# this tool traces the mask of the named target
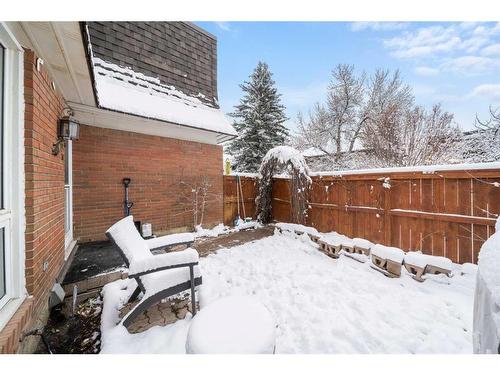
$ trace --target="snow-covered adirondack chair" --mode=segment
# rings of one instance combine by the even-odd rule
[[[190,248],[180,251],[155,255],[150,252],[154,248],[176,244],[171,238],[180,239],[182,244],[189,240],[188,236],[164,236],[147,241],[142,238],[136,228],[132,216],[127,216],[113,225],[106,231],[106,235],[114,244],[123,258],[129,270],[129,278],[135,279],[138,285],[128,301],[131,302],[137,298],[142,290],[144,294],[142,299],[123,319],[123,326],[128,327],[136,317],[153,305],[168,297],[175,295],[186,290],[191,290],[191,299],[193,316],[196,312],[195,287],[202,284],[201,272],[198,265],[199,257],[198,252],[194,249]]]

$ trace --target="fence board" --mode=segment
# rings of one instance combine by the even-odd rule
[[[400,247],[406,250],[421,250],[427,254],[446,256],[456,263],[476,262],[481,245],[493,233],[496,219],[500,213],[500,170],[442,171],[431,173],[412,172],[351,174],[342,176],[314,176],[309,198],[310,208],[305,222],[323,232],[334,231],[352,237],[362,237],[376,243]],[[275,221],[290,221],[290,196],[287,178],[275,178],[273,184],[272,216]],[[224,176],[224,223],[231,224],[237,212],[236,195],[236,177]],[[255,179],[242,176],[246,210],[254,217],[257,186]],[[383,183],[388,176],[391,188],[384,188]]]
[[[243,195],[243,200],[237,191],[237,180],[235,176],[223,176],[224,208],[224,225],[233,225],[238,212],[238,205],[240,210],[240,217],[243,217],[243,204],[245,209],[245,213],[247,217],[251,217],[255,219],[255,213],[256,207],[255,202],[255,198],[257,194],[258,188],[256,179],[248,177],[240,176],[241,184],[241,188]]]

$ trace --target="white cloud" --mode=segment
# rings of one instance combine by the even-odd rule
[[[441,71],[449,71],[456,72],[469,75],[472,75],[484,73],[493,68],[500,66],[500,61],[488,57],[480,56],[468,55],[447,59],[441,66]]]
[[[484,56],[499,56],[500,58],[500,43],[495,43],[497,44],[493,44],[486,47],[481,50],[481,54]]]
[[[489,72],[494,69],[500,67],[500,23],[450,23],[442,25],[431,25],[403,31],[400,35],[383,40],[385,48],[391,51],[391,55],[397,58],[416,61],[415,72],[420,75],[427,76],[435,75],[439,72],[443,73],[450,72],[468,75],[475,75]],[[435,67],[429,69],[429,65]]]
[[[406,28],[409,26],[409,22],[352,22],[351,25],[351,30],[356,32],[359,31],[369,30],[376,31],[384,31],[401,30]]]
[[[497,34],[500,34],[500,22],[497,22],[497,23],[490,27],[483,25],[477,26],[473,31],[473,35],[478,36],[488,37],[493,36]]]
[[[477,22],[461,22],[459,26],[460,26],[461,29],[467,30],[472,28],[476,26],[477,24]]]
[[[229,22],[223,22],[219,21],[214,23],[221,29],[225,31],[230,31],[232,30],[230,25]]]
[[[418,29],[411,32],[405,32],[400,36],[385,40],[384,44],[386,48],[391,49],[394,56],[400,58],[411,58],[437,54],[437,53],[448,52],[458,48],[462,42],[456,27],[431,26]]]
[[[431,26],[423,27],[410,31],[406,31],[401,35],[388,39],[384,40],[384,46],[392,51],[393,56],[398,58],[435,57],[441,55],[448,55],[458,53],[465,53],[469,54],[474,53],[480,49],[493,43],[492,38],[500,33],[500,23],[495,24],[487,23],[479,25],[461,23],[463,24],[452,24],[448,26]]]
[[[482,84],[477,86],[472,90],[472,91],[470,95],[471,96],[484,98],[493,101],[500,101],[500,84]]]
[[[488,38],[479,36],[480,37],[472,37],[463,41],[462,43],[462,47],[467,53],[471,53],[475,52],[485,45],[489,43],[490,41]]]
[[[436,76],[438,73],[439,75],[439,69],[425,66],[419,66],[415,68],[415,73],[422,76]]]

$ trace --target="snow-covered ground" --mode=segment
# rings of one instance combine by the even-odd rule
[[[475,280],[475,267],[468,267],[463,275],[458,265],[454,265],[454,275],[451,279],[443,275],[430,277],[423,283],[416,282],[403,271],[401,278],[388,278],[371,268],[368,263],[360,263],[343,256],[335,260],[319,252],[317,247],[305,234],[299,237],[293,234],[276,232],[273,236],[228,249],[223,249],[200,260],[203,277],[203,285],[199,293],[201,308],[222,297],[232,295],[252,295],[267,307],[278,324],[277,332],[276,353],[472,353],[472,311]],[[140,334],[128,334],[124,328],[116,325],[118,310],[133,289],[133,281],[120,280],[105,287],[102,329],[102,352],[183,353],[191,316],[166,327],[154,327]]]
[[[222,223],[215,226],[211,229],[207,228],[203,228],[200,224],[196,226],[194,234],[195,238],[208,237],[217,237],[221,235],[237,232],[241,230],[255,229],[263,226],[255,220],[248,218],[247,222],[239,218],[237,225],[232,227],[226,226]]]

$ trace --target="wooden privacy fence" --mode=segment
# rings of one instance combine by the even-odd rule
[[[239,205],[238,203],[237,182],[237,176],[224,176],[223,185],[224,225],[233,225],[238,212],[238,204],[240,210],[240,217],[243,218],[243,206],[244,204],[246,216],[251,217],[255,219],[255,213],[256,209],[255,200],[258,190],[257,179],[250,177],[240,176],[241,188],[243,199],[239,195]]]
[[[309,198],[309,207],[307,223],[322,232],[334,231],[348,236],[365,238],[373,242],[401,248],[405,250],[421,250],[426,254],[445,256],[458,263],[476,262],[481,245],[493,233],[496,219],[500,213],[500,169],[471,170],[451,170],[428,172],[398,172],[351,174],[340,176],[314,176]],[[275,178],[273,185],[273,220],[290,222],[290,199],[287,179]],[[224,217],[230,218],[236,207],[234,196],[236,183],[234,176],[226,176],[224,182]],[[245,204],[253,215],[255,210],[254,198],[258,188],[253,178],[242,178],[243,183]]]

